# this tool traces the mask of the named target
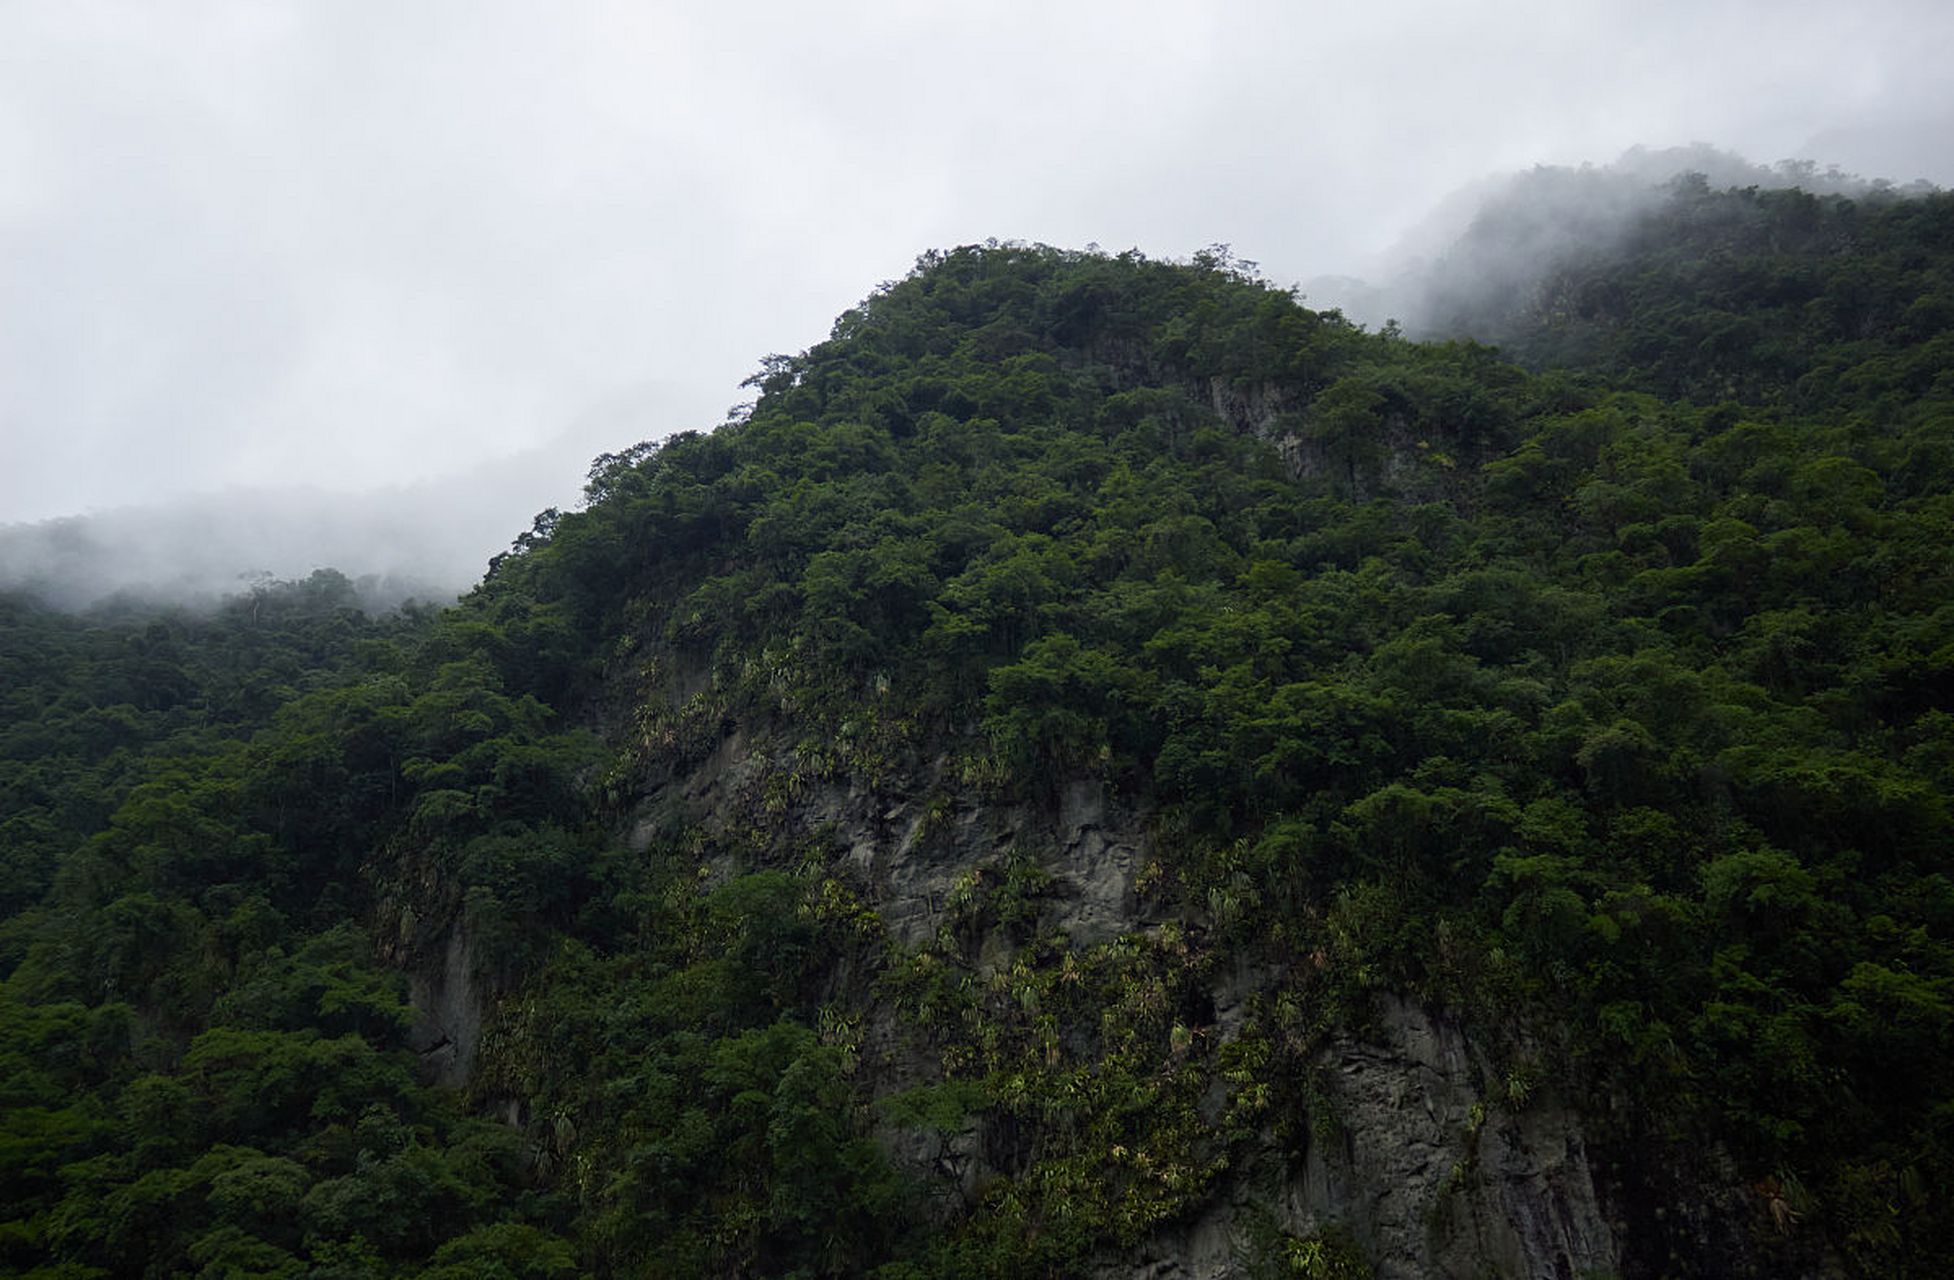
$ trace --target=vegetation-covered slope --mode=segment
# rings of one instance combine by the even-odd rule
[[[1671,183],[1667,197],[1627,215],[1591,243],[1557,246],[1523,274],[1516,263],[1504,269],[1518,287],[1498,288],[1476,279],[1437,289],[1435,328],[1494,340],[1522,363],[1586,368],[1666,396],[1780,405],[1799,413],[1847,411],[1893,423],[1910,418],[1923,401],[1945,403],[1954,361],[1954,295],[1946,195],[1903,197],[1873,188],[1856,199],[1789,189],[1712,190],[1695,174]],[[1511,259],[1514,249],[1501,250],[1503,218],[1497,208],[1481,219],[1459,252],[1462,262]],[[1530,193],[1522,183],[1511,198],[1523,204]]]
[[[1208,254],[1189,265],[995,245],[928,257],[801,357],[769,359],[745,420],[598,460],[585,511],[545,514],[458,609],[377,632],[339,615],[269,650],[241,610],[197,640],[235,663],[159,655],[141,628],[94,632],[18,605],[7,616],[15,723],[5,756],[14,915],[1,933],[2,1265],[49,1275],[1075,1274],[1239,1196],[1250,1165],[1302,1161],[1337,1132],[1320,1056],[1393,992],[1461,1018],[1486,1062],[1486,1092],[1452,1184],[1470,1187],[1478,1123],[1560,1099],[1584,1115],[1624,1274],[1937,1273],[1954,1257],[1950,787],[1954,787],[1954,419],[1944,382],[1917,378],[1946,323],[1833,334],[1850,269],[1812,278],[1807,342],[1732,384],[1687,359],[1593,357],[1608,374],[1525,374],[1486,348],[1365,334]],[[1096,784],[1145,827],[1122,929],[1090,936],[1068,917],[1043,832],[1077,783]],[[424,1084],[402,966],[428,978],[455,954],[443,982],[484,993],[488,1022],[465,1090]],[[1361,1224],[1287,1222],[1271,1204],[1240,1265],[1328,1276],[1385,1264]],[[960,858],[973,812],[1011,810],[1021,837],[971,856],[925,926],[892,927],[890,859]],[[1915,280],[1946,279],[1954,205],[1918,200],[1879,243]],[[850,794],[913,816],[899,848],[852,848],[819,797]],[[1694,192],[1698,215],[1802,227],[1804,201]],[[260,671],[301,642],[333,656],[310,690]],[[905,1163],[905,1133],[969,1157],[947,1183]],[[1717,288],[1731,314],[1791,315],[1740,277]],[[144,721],[129,682],[168,685],[185,721]],[[94,791],[58,795],[32,761],[61,757]],[[1233,981],[1247,993],[1224,1026],[1215,991]],[[234,692],[283,683],[277,710]],[[1850,391],[1891,367],[1898,392]]]

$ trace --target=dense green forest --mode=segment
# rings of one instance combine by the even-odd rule
[[[1457,1017],[1494,1066],[1488,1108],[1566,1099],[1610,1168],[1623,1274],[1942,1275],[1954,1261],[1954,338],[1954,197],[1861,201],[1683,185],[1620,249],[1568,264],[1536,298],[1487,305],[1487,344],[1411,342],[1312,311],[1219,249],[1182,264],[1006,244],[937,253],[839,319],[828,342],[763,364],[743,417],[598,459],[583,510],[544,513],[457,608],[367,618],[336,574],[262,588],[212,615],[64,616],[18,598],[0,604],[0,1271],[35,1276],[1073,1275],[1201,1209],[1258,1150],[1301,1155],[1335,1127],[1312,1062],[1392,992]],[[899,933],[842,835],[805,817],[823,790],[885,796],[917,813],[916,846],[949,848],[970,805],[1049,814],[1084,780],[1145,817],[1132,927],[1089,940],[1056,929],[1043,850],[1012,845],[968,865],[930,931]],[[422,1063],[411,988],[458,936],[487,1020],[464,1080]],[[1368,1275],[1361,1237],[1267,1233],[1241,1244],[1244,1274]],[[899,1164],[900,1135],[983,1133],[985,1177],[949,1200]],[[674,784],[744,751],[706,823]],[[1240,1027],[1218,1033],[1212,991],[1228,971],[1259,975]],[[1715,1244],[1673,1206],[1729,1190]]]

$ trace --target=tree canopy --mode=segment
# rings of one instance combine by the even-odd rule
[[[1623,1184],[1633,1274],[1715,1268],[1659,1204],[1728,1166],[1750,1187],[1761,1257],[1828,1257],[1853,1275],[1932,1274],[1954,1260],[1954,871],[1954,360],[1954,199],[1879,202],[1683,188],[1624,250],[1559,276],[1560,318],[1501,321],[1525,368],[1478,342],[1413,343],[1310,310],[1218,249],[1181,264],[1004,243],[937,253],[839,319],[828,342],[762,364],[744,417],[598,458],[581,510],[544,513],[457,608],[368,618],[331,574],[265,588],[211,616],[64,617],[17,598],[0,602],[0,1204],[0,1267],[28,1275],[1060,1275],[1187,1216],[1258,1143],[1309,1140],[1312,1053],[1385,990],[1454,1009],[1504,1072],[1506,1104],[1550,1088],[1579,1105]],[[897,941],[843,848],[784,819],[807,787],[877,788],[939,756],[957,792],[919,799],[940,816],[961,797],[1046,808],[1086,778],[1148,815],[1150,929],[1087,946],[1044,929],[1039,849],[972,868],[933,939]],[[479,1062],[459,1088],[430,1081],[412,991],[459,929],[488,1011]],[[646,799],[742,733],[785,743],[720,828],[646,818]],[[1009,1136],[966,1203],[925,1203],[889,1160],[890,1132],[961,1134],[971,1116]],[[1238,1037],[1210,1036],[1212,983],[1224,962],[1272,975]],[[1276,1246],[1288,1274],[1357,1274],[1345,1240]],[[874,1054],[878,1011],[930,1062],[919,1083]]]

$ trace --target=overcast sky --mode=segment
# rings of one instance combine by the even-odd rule
[[[1492,170],[1613,158],[1628,146],[1711,142],[1764,162],[1799,155],[1873,176],[1954,183],[1954,3],[1683,0],[1313,3],[921,3],[425,3],[0,0],[0,521],[23,521],[237,486],[365,487],[427,479],[532,451],[534,497],[505,495],[511,536],[535,509],[571,495],[590,454],[674,429],[714,426],[766,352],[802,350],[878,282],[904,273],[919,251],[997,236],[1179,256],[1224,241],[1282,282],[1361,268],[1450,191]]]

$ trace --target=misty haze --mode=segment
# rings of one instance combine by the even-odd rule
[[[661,10],[536,20],[519,5],[418,5],[381,36],[360,6],[14,7],[0,22],[0,524],[9,581],[67,579],[71,601],[103,586],[210,589],[236,573],[300,574],[319,564],[461,587],[542,508],[572,503],[589,457],[646,438],[716,425],[763,353],[805,349],[874,282],[899,276],[922,251],[995,238],[1186,256],[1216,241],[1374,328],[1393,316],[1419,333],[1435,291],[1503,287],[1546,247],[1612,234],[1631,204],[1683,166],[1726,186],[1847,172],[1898,183],[1954,181],[1954,111],[1942,60],[1954,19],[1934,4],[1430,6],[1415,14],[1326,14],[1254,4],[1004,6],[978,17],[867,3],[820,13],[764,4],[745,21]],[[609,436],[572,428],[647,382],[663,387],[657,407]],[[1460,239],[1479,207],[1504,199],[1503,246]],[[1611,162],[1633,146],[1625,165],[1505,189],[1498,175]],[[100,513],[88,526],[30,527]]]
[[[688,422],[675,402],[708,403],[711,389],[619,396],[544,447],[476,463],[442,477],[350,494],[296,487],[239,488],[77,516],[0,526],[0,587],[21,588],[62,607],[82,607],[113,596],[135,602],[208,604],[260,577],[295,579],[326,566],[351,574],[368,604],[383,608],[411,598],[440,602],[460,594],[539,510],[576,503],[585,451],[715,425],[702,415]],[[1394,323],[1416,338],[1470,337],[1497,343],[1545,278],[1569,261],[1613,251],[1686,180],[1720,188],[1786,188],[1884,201],[1937,191],[1921,178],[1902,185],[1797,160],[1764,167],[1704,144],[1656,150],[1636,147],[1612,163],[1489,176],[1451,195],[1370,266],[1377,279],[1321,275],[1297,286],[1303,300],[1377,329]]]

